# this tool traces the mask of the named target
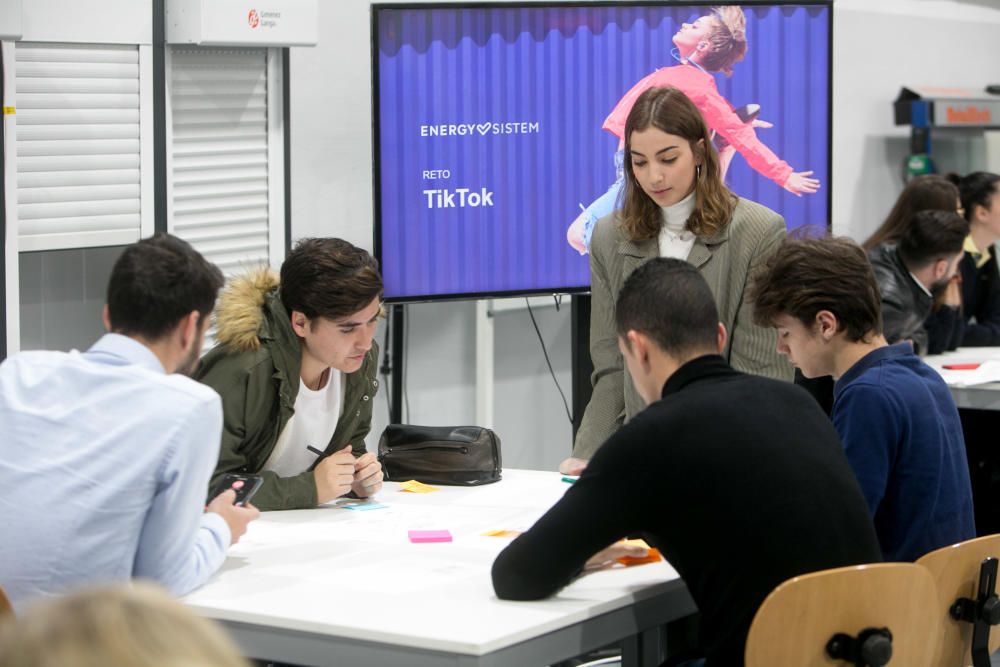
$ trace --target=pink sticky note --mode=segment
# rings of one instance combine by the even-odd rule
[[[408,533],[409,540],[414,543],[452,542],[452,536],[448,530],[409,530]]]

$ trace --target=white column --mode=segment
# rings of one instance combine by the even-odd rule
[[[14,87],[15,81],[15,55],[13,42],[0,42],[3,55],[4,68],[3,77],[4,98],[1,102],[4,138],[4,151],[5,173],[4,181],[6,233],[4,240],[5,266],[4,284],[6,308],[5,318],[7,346],[6,355],[16,354],[20,350],[19,305],[18,233],[16,173],[16,92]]]

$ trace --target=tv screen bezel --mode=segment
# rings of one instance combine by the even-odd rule
[[[827,152],[827,182],[823,184],[827,208],[827,231],[832,227],[832,161],[834,125],[833,112],[833,0],[747,0],[739,2],[700,2],[696,0],[662,3],[638,0],[596,0],[592,2],[571,1],[565,2],[548,0],[540,2],[523,1],[483,2],[372,2],[370,8],[371,41],[372,141],[373,225],[373,243],[374,255],[381,269],[384,263],[382,252],[381,179],[380,158],[380,123],[378,17],[381,10],[489,9],[622,7],[662,5],[672,7],[699,6],[703,7],[729,4],[747,7],[772,6],[809,6],[824,7],[828,10],[827,41],[827,113],[828,123]],[[471,292],[398,296],[385,296],[384,303],[391,304],[507,298],[526,296],[566,294],[588,294],[591,287],[587,285],[580,287],[548,288],[502,291]]]

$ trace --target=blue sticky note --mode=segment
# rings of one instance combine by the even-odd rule
[[[359,502],[357,503],[349,503],[342,506],[343,508],[358,511],[366,511],[387,508],[387,505],[374,502]]]

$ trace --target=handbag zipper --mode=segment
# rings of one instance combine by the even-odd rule
[[[440,450],[460,453],[465,454],[469,453],[467,446],[456,447],[439,445],[427,445],[429,446],[405,447],[390,447],[385,450],[386,453],[391,453],[398,450],[400,452],[406,452],[428,450]]]

